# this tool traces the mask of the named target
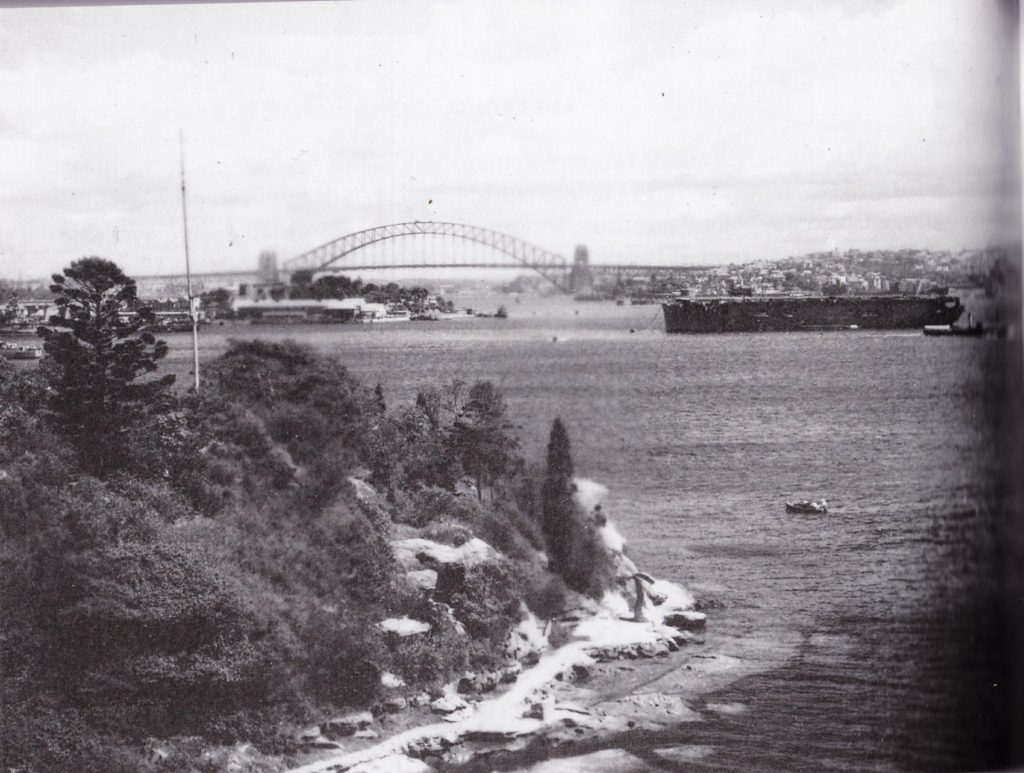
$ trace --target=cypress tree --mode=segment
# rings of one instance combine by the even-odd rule
[[[568,435],[560,418],[556,418],[552,425],[547,448],[547,466],[542,492],[542,530],[548,550],[549,564],[553,570],[560,574],[566,574],[571,554],[575,527],[573,492],[573,466]]]

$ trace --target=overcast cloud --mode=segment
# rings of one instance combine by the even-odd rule
[[[82,254],[103,254],[137,274],[179,271],[182,256],[177,129],[185,129],[192,252],[198,270],[252,267],[260,249],[275,249],[283,259],[353,230],[413,219],[463,222],[508,232],[565,255],[584,242],[595,262],[703,263],[776,257],[835,247],[971,247],[1015,239],[1019,213],[1015,39],[1007,2],[914,0],[904,2],[374,2],[7,9],[0,16],[0,275],[48,274]]]

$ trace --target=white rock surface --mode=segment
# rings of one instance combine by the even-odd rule
[[[489,544],[478,538],[474,537],[458,547],[452,546],[422,538],[411,538],[392,541],[391,546],[396,559],[406,570],[416,570],[425,567],[452,565],[472,566],[499,558],[499,554]]]
[[[580,477],[576,477],[572,480],[576,487],[573,497],[577,504],[587,512],[593,511],[595,507],[602,504],[609,491],[607,487],[597,482],[590,479]]]
[[[355,495],[358,501],[363,502],[370,502],[375,501],[378,497],[376,490],[369,484],[362,480],[351,475],[347,480],[352,485],[355,490]]]
[[[461,711],[470,705],[465,700],[456,695],[447,695],[430,702],[431,710],[435,713],[446,715]]]
[[[548,639],[543,625],[537,617],[525,607],[522,603],[520,607],[521,621],[510,631],[506,646],[506,651],[509,656],[517,660],[522,660],[531,655],[538,655],[548,646]]]
[[[420,569],[406,572],[406,578],[411,585],[425,591],[434,591],[437,585],[438,576],[436,571],[431,569]]]
[[[397,618],[389,618],[378,623],[378,627],[387,632],[393,633],[401,637],[405,637],[425,633],[431,629],[431,625],[426,622],[412,619],[407,616]]]
[[[348,769],[348,773],[432,773],[434,769],[421,760],[415,759],[404,755],[396,754],[358,764]]]

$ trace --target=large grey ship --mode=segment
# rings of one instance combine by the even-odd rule
[[[926,325],[946,325],[954,323],[964,310],[959,298],[947,295],[927,296],[876,295],[872,296],[805,296],[679,298],[663,304],[666,332],[674,333],[771,332],[855,329],[881,329],[922,328]]]

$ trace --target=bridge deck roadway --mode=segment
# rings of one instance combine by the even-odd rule
[[[451,262],[429,263],[419,262],[417,263],[382,263],[351,265],[341,264],[320,270],[316,273],[367,270],[441,268],[517,269],[533,268],[530,264],[516,263],[455,263]],[[687,271],[706,270],[707,266],[672,266],[660,265],[616,264],[590,264],[586,267],[593,271],[604,272],[627,271],[645,271],[649,272],[666,271]],[[571,269],[570,265],[564,267],[565,271]],[[544,266],[548,268],[556,268],[551,266]]]

